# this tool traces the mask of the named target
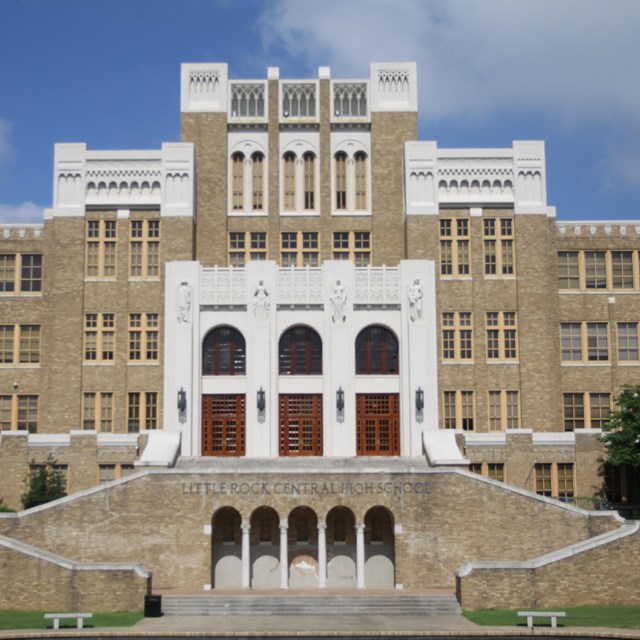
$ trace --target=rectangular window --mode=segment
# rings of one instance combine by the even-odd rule
[[[558,283],[559,289],[580,289],[579,251],[564,251],[557,254],[558,278]]]
[[[0,254],[0,293],[40,293],[42,290],[42,254]]]
[[[3,430],[23,430],[32,433],[37,433],[38,427],[38,395],[22,395],[14,394],[0,396],[0,428]]]
[[[516,312],[486,312],[487,338],[487,359],[492,360],[514,360],[518,358],[517,341],[517,327]]]
[[[484,275],[497,276],[513,275],[515,270],[514,255],[514,247],[513,218],[485,218],[483,222],[484,248]]]
[[[576,429],[588,428],[601,429],[609,419],[611,410],[611,393],[582,392],[574,393],[563,393],[564,431],[573,431]]]
[[[158,392],[129,392],[127,398],[127,430],[131,433],[138,432],[142,428],[148,430],[157,428],[158,408]]]
[[[318,266],[319,262],[319,232],[281,232],[281,266],[288,267]]]
[[[285,154],[283,161],[284,165],[283,196],[284,211],[296,211],[296,158],[294,154],[290,152]]]
[[[83,406],[82,427],[86,430],[98,430],[102,432],[108,433],[113,431],[113,394],[109,392],[85,392],[83,395]]]
[[[611,251],[611,287],[614,289],[634,289],[634,284],[633,253],[629,251]]]
[[[501,431],[507,429],[519,429],[520,422],[519,392],[515,390],[489,390],[489,431]]]
[[[160,221],[152,219],[138,219],[130,221],[130,262],[129,275],[133,278],[157,278],[159,274],[160,248]]]
[[[114,358],[115,344],[115,315],[112,313],[90,313],[85,315],[84,340],[84,358],[85,362],[113,362]]]
[[[41,331],[39,325],[0,325],[0,365],[4,364],[9,365],[33,365],[40,363],[40,339]]]
[[[573,463],[554,463],[536,463],[534,468],[535,474],[535,485],[537,494],[557,498],[563,501],[572,501],[574,494],[574,467]]]
[[[442,339],[443,359],[448,360],[460,360],[467,361],[473,359],[473,355],[472,340],[473,336],[472,321],[472,316],[471,312],[442,312]]]
[[[561,350],[563,362],[581,362],[586,363],[609,361],[608,335],[608,322],[572,322],[570,323],[561,323]]]
[[[606,252],[602,251],[584,251],[585,289],[607,289],[607,284],[606,257]]]
[[[114,278],[116,274],[116,220],[88,220],[86,228],[86,276],[92,278]]]
[[[459,218],[455,219],[440,219],[440,274],[446,276],[466,276],[470,274],[469,224],[469,220],[465,218]]]
[[[551,497],[552,495],[552,463],[535,463],[535,478],[536,494]]]
[[[367,266],[371,264],[371,235],[369,231],[342,231],[333,233],[333,260],[351,260],[357,266]]]
[[[638,322],[623,322],[617,324],[618,350],[618,360],[621,362],[635,362],[639,360],[638,341]]]
[[[474,430],[474,419],[475,411],[473,391],[467,390],[443,391],[443,428],[470,431]]]
[[[129,313],[129,362],[158,362],[159,327],[159,321],[157,313]]]
[[[229,265],[235,267],[242,267],[250,260],[266,260],[267,254],[267,232],[242,232],[230,232],[228,236],[228,245]]]

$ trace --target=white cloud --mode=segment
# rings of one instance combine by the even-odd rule
[[[316,65],[331,64],[335,76],[362,77],[370,61],[414,60],[418,62],[422,111],[429,119],[458,115],[482,115],[504,108],[543,110],[569,123],[607,117],[636,117],[640,110],[640,39],[636,36],[640,17],[640,3],[635,0],[526,0],[484,0],[480,2],[461,0],[323,0],[278,0],[265,12],[260,23],[266,49],[280,47],[311,69]]]
[[[0,204],[0,223],[9,224],[20,224],[43,223],[43,217],[44,207],[37,205],[32,202],[25,202],[19,205]]]

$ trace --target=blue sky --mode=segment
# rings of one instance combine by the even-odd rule
[[[419,85],[420,140],[437,140],[439,147],[506,147],[514,140],[541,139],[546,140],[548,203],[556,206],[559,220],[640,219],[640,0],[132,0],[0,0],[0,222],[37,222],[51,201],[53,145],[57,142],[86,142],[91,149],[159,148],[163,141],[179,140],[179,75],[181,62],[228,62],[231,78],[265,78],[268,66],[280,66],[281,77],[316,77],[318,66],[330,66],[334,78],[367,78],[369,61],[417,60]]]

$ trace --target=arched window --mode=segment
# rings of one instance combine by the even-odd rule
[[[356,374],[366,374],[381,375],[398,374],[398,341],[390,330],[381,326],[370,326],[360,332],[356,340]]]
[[[338,152],[335,156],[335,210],[346,210],[347,206],[347,155],[343,152]]]
[[[322,373],[322,343],[319,335],[312,329],[302,326],[298,326],[290,329],[282,335],[279,345],[279,375],[318,375]]]
[[[308,152],[303,155],[304,175],[304,210],[315,210],[315,163],[316,157],[312,152]]]
[[[243,153],[234,153],[232,157],[232,209],[235,211],[244,210],[244,163],[245,159]]]
[[[252,155],[252,209],[255,211],[262,211],[264,208],[263,198],[264,186],[264,154],[257,152]]]
[[[203,344],[203,375],[245,375],[246,355],[245,340],[241,333],[234,328],[225,326],[217,328],[207,334]]]
[[[296,192],[295,185],[296,179],[295,170],[296,158],[295,154],[291,152],[285,153],[283,159],[284,165],[283,198],[284,196],[283,206],[285,211],[294,211],[296,208],[295,198]]]
[[[356,210],[363,210],[367,209],[367,157],[365,153],[360,151],[356,153],[354,157],[355,163],[355,206]]]

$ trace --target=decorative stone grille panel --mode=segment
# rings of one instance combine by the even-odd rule
[[[335,82],[333,85],[333,96],[334,116],[337,118],[360,119],[364,119],[368,117],[368,88],[366,82]]]
[[[316,93],[317,87],[316,83],[282,83],[282,115],[285,119],[308,120],[316,120],[317,114],[317,98]]]
[[[244,269],[222,268],[215,267],[202,270],[201,293],[200,305],[211,305],[220,306],[224,305],[233,306],[246,304],[246,273]]]
[[[400,294],[399,277],[398,268],[382,267],[357,268],[355,276],[355,303],[361,305],[395,305],[400,304]]]
[[[264,82],[238,83],[230,83],[231,94],[230,103],[230,117],[231,121],[236,121],[262,119],[266,118],[266,86]]]
[[[189,100],[191,103],[198,102],[214,102],[220,91],[220,84],[221,80],[219,71],[213,70],[192,70],[189,74]]]
[[[303,269],[298,268],[280,269],[278,273],[278,304],[283,305],[293,305],[297,306],[318,305],[322,304],[322,274],[321,269],[308,267]]]

